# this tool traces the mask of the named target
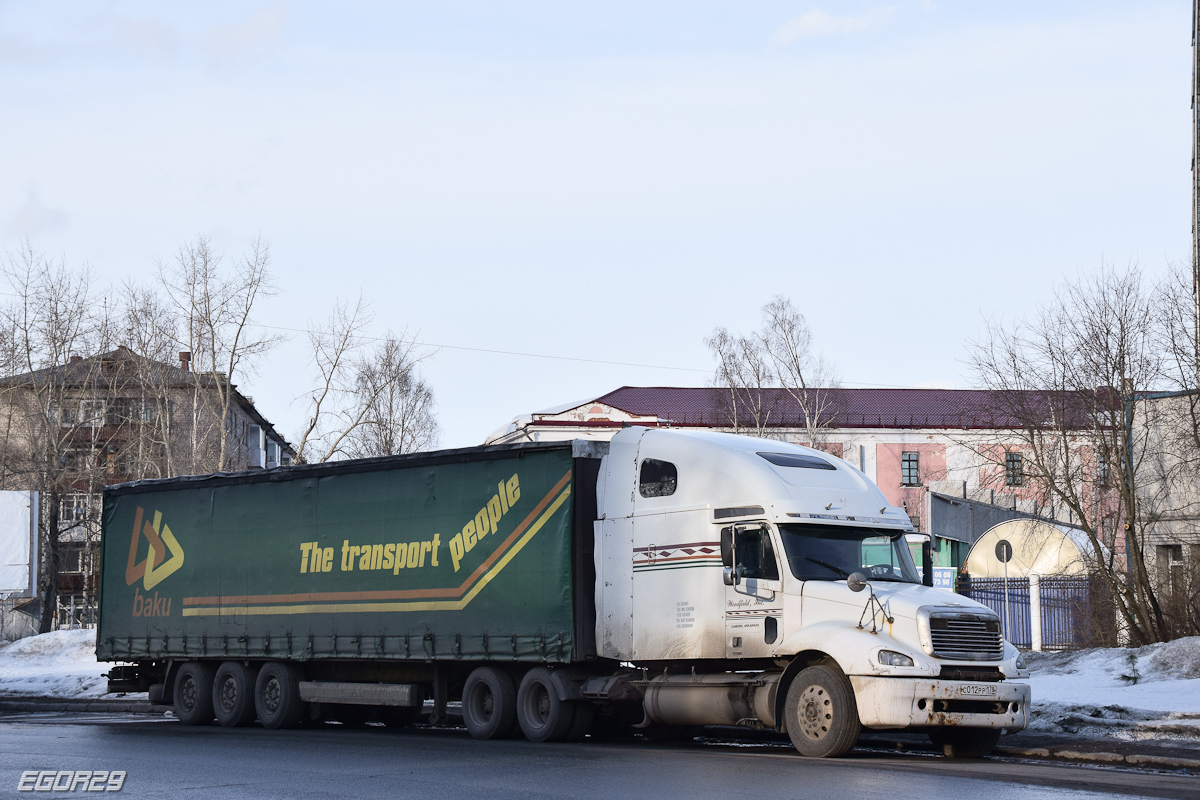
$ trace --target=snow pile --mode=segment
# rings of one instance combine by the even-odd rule
[[[37,696],[63,698],[93,698],[105,695],[107,688],[107,679],[102,675],[112,666],[106,663],[97,663],[95,655],[95,630],[82,629],[58,631],[29,637],[0,646],[0,696]]]
[[[1055,653],[1028,653],[1024,656],[1030,665],[1033,702],[1029,729],[1049,732],[1114,736],[1127,739],[1166,738],[1200,740],[1200,636],[1136,648],[1114,648]]]

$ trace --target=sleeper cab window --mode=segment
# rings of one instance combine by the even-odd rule
[[[641,462],[639,477],[639,492],[641,496],[646,498],[670,496],[675,493],[678,479],[676,466],[672,463],[654,459],[645,459]]]

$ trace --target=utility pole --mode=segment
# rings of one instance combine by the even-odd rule
[[[1191,108],[1193,119],[1193,154],[1192,159],[1193,189],[1192,198],[1193,202],[1192,221],[1194,328],[1194,337],[1195,351],[1200,361],[1200,165],[1196,164],[1200,156],[1200,89],[1200,0],[1194,0],[1192,30],[1193,64]],[[1200,365],[1196,368],[1200,371]]]

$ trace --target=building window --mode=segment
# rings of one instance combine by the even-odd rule
[[[85,493],[70,493],[62,496],[59,509],[59,517],[60,523],[79,522],[90,518],[90,496]]]
[[[901,484],[908,486],[916,486],[921,484],[919,462],[919,453],[915,452],[903,452],[901,464],[902,469]]]
[[[646,459],[641,462],[639,481],[639,493],[645,498],[668,496],[673,495],[677,486],[677,469],[675,465],[668,462],[652,459]]]
[[[1023,459],[1020,453],[1010,452],[1005,454],[1005,486],[1023,486]]]
[[[79,414],[78,425],[85,427],[97,427],[102,426],[105,422],[105,401],[101,400],[82,400],[79,406]]]
[[[1098,462],[1096,482],[1100,487],[1110,487],[1111,476],[1110,469],[1108,462],[1103,459]]]

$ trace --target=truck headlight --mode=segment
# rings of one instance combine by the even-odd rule
[[[887,650],[880,650],[877,655],[878,662],[882,665],[897,667],[910,667],[914,666],[914,662],[912,658],[907,655],[895,651]]]
[[[1022,653],[1018,652],[1015,661],[1015,665],[1018,670],[1024,670],[1028,668],[1025,660]]]

